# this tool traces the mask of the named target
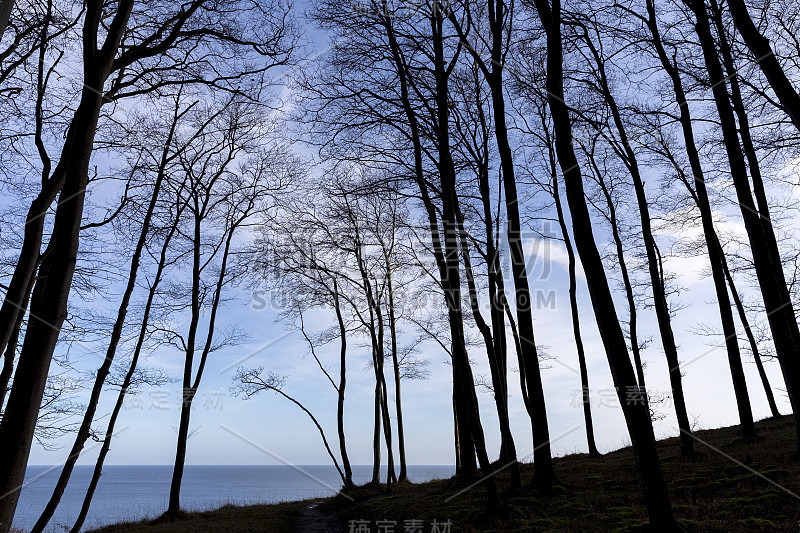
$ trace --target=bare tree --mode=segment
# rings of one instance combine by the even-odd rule
[[[75,268],[90,160],[101,110],[105,103],[170,86],[194,82],[222,88],[244,84],[249,76],[258,78],[268,67],[288,61],[286,32],[290,29],[280,12],[269,12],[261,6],[245,1],[233,8],[210,0],[198,0],[177,9],[169,2],[150,3],[140,6],[132,0],[121,0],[108,9],[99,2],[88,2],[85,10],[80,52],[83,70],[83,85],[75,112],[69,123],[59,161],[51,171],[50,158],[42,146],[42,194],[30,207],[25,238],[9,291],[16,296],[4,300],[4,306],[16,309],[4,314],[0,323],[0,339],[6,344],[16,320],[21,294],[29,284],[39,255],[44,217],[56,194],[61,193],[55,216],[52,249],[39,266],[40,275],[31,295],[30,316],[12,388],[0,428],[2,452],[7,459],[0,468],[0,531],[8,532],[18,499],[34,428],[55,346],[64,320]],[[252,55],[273,57],[273,61],[253,63]],[[222,58],[218,69],[206,69],[207,64]],[[227,43],[215,49],[214,43]],[[215,24],[228,18],[227,24]]]
[[[234,239],[241,229],[253,223],[259,212],[269,212],[271,195],[284,188],[285,172],[280,150],[273,146],[259,146],[262,117],[255,106],[239,102],[223,102],[223,112],[206,127],[179,153],[180,173],[186,177],[186,187],[179,194],[186,197],[188,205],[185,225],[179,226],[179,234],[185,241],[191,258],[190,275],[190,301],[187,305],[190,316],[185,335],[176,331],[165,331],[185,355],[182,385],[182,400],[175,463],[170,491],[169,505],[164,517],[175,518],[180,511],[180,490],[186,453],[192,402],[198,390],[209,355],[224,346],[236,341],[236,334],[215,336],[217,315],[224,290],[243,276],[247,269],[230,264]],[[202,338],[201,320],[204,309],[209,314],[205,321],[205,339]],[[205,113],[216,114],[213,108]]]
[[[592,225],[585,199],[580,168],[573,146],[569,111],[564,99],[561,1],[535,0],[535,7],[546,33],[547,53],[547,69],[546,84],[555,134],[555,147],[565,181],[566,194],[572,219],[575,240],[585,271],[599,329],[604,343],[609,364],[634,448],[651,526],[662,530],[676,530],[677,526],[669,500],[656,446],[649,409],[637,402],[633,404],[625,401],[626,391],[638,390],[633,369],[627,356],[626,344],[615,309],[613,299],[592,231]]]
[[[725,149],[735,190],[752,251],[753,260],[777,352],[795,417],[795,425],[798,433],[797,446],[800,451],[800,424],[797,417],[800,389],[800,359],[797,354],[797,348],[800,344],[800,333],[787,286],[778,248],[767,205],[763,202],[764,196],[760,193],[755,194],[759,201],[757,207],[753,198],[754,190],[759,188],[758,178],[750,168],[750,178],[754,178],[754,184],[751,188],[747,165],[740,141],[735,113],[731,102],[727,80],[712,31],[709,13],[705,3],[691,0],[683,0],[692,12],[694,25],[701,47],[718,116]]]
[[[501,166],[508,223],[507,237],[515,289],[515,309],[517,316],[517,326],[526,380],[527,404],[533,427],[534,462],[535,466],[534,482],[538,487],[547,488],[557,482],[552,464],[549,429],[536,344],[534,336],[532,311],[533,301],[527,275],[520,214],[517,182],[506,120],[503,68],[511,39],[512,11],[503,0],[489,0],[486,7],[491,41],[483,45],[489,50],[490,59],[486,61],[471,44],[457,17],[454,9],[448,9],[449,18],[487,80],[491,92],[496,142]],[[468,1],[465,5],[468,24],[473,22]]]
[[[800,96],[782,67],[771,46],[769,40],[758,28],[751,17],[744,0],[729,0],[728,7],[736,27],[753,55],[755,63],[759,65],[761,69],[781,103],[784,110],[796,127],[800,130]]]
[[[87,407],[70,453],[62,470],[51,497],[43,512],[31,531],[41,533],[47,525],[58,505],[69,480],[74,466],[90,434],[102,390],[111,369],[122,335],[132,295],[134,291],[139,272],[142,255],[146,243],[150,237],[152,219],[159,200],[163,182],[171,164],[178,156],[173,146],[175,131],[180,121],[193,105],[181,109],[180,97],[177,97],[173,114],[168,124],[167,134],[163,141],[163,149],[160,156],[152,153],[145,155],[149,159],[155,159],[155,177],[152,188],[148,193],[150,198],[146,206],[138,239],[134,246],[125,288],[118,308],[117,315],[110,336],[103,363],[97,371]],[[135,174],[139,169],[134,168],[131,174]],[[147,148],[143,148],[142,152],[148,152]],[[203,126],[208,126],[208,120]]]

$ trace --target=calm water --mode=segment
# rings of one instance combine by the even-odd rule
[[[189,510],[207,510],[217,508],[228,503],[239,504],[270,503],[330,496],[340,487],[340,477],[333,466],[304,466],[305,474],[287,466],[187,466],[184,474],[181,497],[182,508]],[[111,523],[155,517],[164,512],[166,508],[172,471],[172,466],[106,466],[93,499],[84,529],[90,529]],[[45,505],[61,469],[32,465],[28,470],[13,526],[27,531],[32,527]],[[78,513],[91,476],[92,466],[77,466],[57,512],[51,521],[48,531],[65,531],[60,525],[71,526]],[[414,483],[453,476],[454,466],[415,466],[409,466],[409,477]],[[365,483],[371,479],[372,466],[353,466],[355,483]]]

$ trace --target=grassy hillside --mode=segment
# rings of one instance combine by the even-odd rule
[[[461,488],[449,480],[395,486],[388,496],[383,487],[360,487],[351,492],[355,503],[341,496],[327,500],[312,508],[310,502],[244,507],[227,506],[216,511],[188,514],[179,521],[167,524],[150,523],[122,524],[101,529],[98,533],[127,532],[146,533],[335,531],[335,519],[346,532],[350,520],[368,520],[372,531],[381,531],[377,525],[379,519],[396,522],[395,532],[403,532],[405,520],[421,520],[427,533],[431,530],[432,522],[452,522],[451,531],[642,531],[646,516],[631,448],[624,448],[595,459],[578,453],[555,460],[559,484],[549,495],[530,489],[510,492],[506,471],[497,475],[505,504],[499,512],[491,514],[484,512],[484,493],[481,485],[452,498]],[[791,417],[758,422],[758,440],[745,444],[738,438],[738,426],[697,432],[697,457],[691,461],[679,457],[677,437],[661,441],[659,446],[676,514],[686,531],[800,531],[800,463],[794,453],[794,432]],[[532,466],[522,465],[523,479],[530,479]]]

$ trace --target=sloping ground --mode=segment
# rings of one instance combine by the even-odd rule
[[[304,502],[239,508],[228,506],[216,511],[188,514],[179,521],[168,524],[122,524],[101,529],[98,533],[122,532],[147,533],[216,532],[235,533],[244,532],[333,531],[332,517],[337,516],[343,531],[350,531],[350,524],[369,526],[371,531],[387,531],[378,527],[383,520],[396,524],[394,531],[404,531],[406,522],[413,520],[427,533],[431,531],[434,520],[439,524],[452,522],[451,531],[640,531],[647,520],[631,448],[625,448],[594,459],[586,455],[572,455],[555,460],[559,484],[547,495],[531,489],[510,492],[507,471],[497,474],[504,501],[501,511],[491,515],[485,513],[485,494],[481,484],[461,494],[456,495],[462,488],[447,480],[416,485],[407,483],[393,487],[391,495],[377,487],[359,487],[350,493],[356,503],[340,496],[308,509],[312,502]],[[659,446],[676,514],[687,531],[749,532],[754,531],[800,531],[800,463],[794,453],[795,447],[793,423],[790,417],[758,422],[758,440],[743,444],[736,427],[697,432],[697,456],[693,461],[680,458],[677,438],[660,441]],[[523,479],[530,479],[532,466],[523,465]]]

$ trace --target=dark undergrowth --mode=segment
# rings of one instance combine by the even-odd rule
[[[344,531],[349,531],[351,521],[366,521],[373,531],[385,531],[376,525],[383,520],[396,523],[395,532],[403,532],[405,521],[418,519],[429,533],[433,520],[452,523],[450,531],[479,532],[568,531],[646,531],[647,518],[631,448],[624,448],[599,457],[577,454],[555,459],[558,484],[546,494],[529,487],[512,491],[507,471],[495,475],[501,494],[501,507],[490,512],[486,509],[484,484],[480,483],[465,492],[465,482],[449,480],[393,485],[388,495],[385,485],[357,487],[346,492],[355,502],[341,495],[324,501],[318,508],[323,513],[336,516]],[[800,464],[795,453],[795,436],[792,417],[759,421],[757,440],[743,443],[737,426],[697,432],[696,457],[689,459],[680,456],[678,438],[658,442],[676,516],[685,531],[713,532],[800,531]],[[309,530],[303,514],[309,502],[294,502],[282,504],[241,507],[227,506],[215,511],[185,514],[179,520],[168,523],[141,522],[115,525],[101,529],[98,533],[126,532],[169,533],[196,532],[284,532]],[[522,468],[523,480],[531,480],[534,468],[526,463]]]

